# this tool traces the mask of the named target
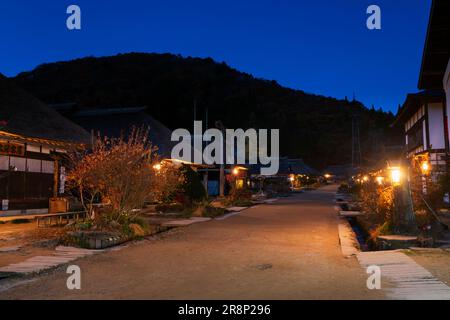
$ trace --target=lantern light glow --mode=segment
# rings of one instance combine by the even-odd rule
[[[382,185],[383,183],[384,177],[380,176],[378,176],[377,175],[376,180],[379,185]]]
[[[421,168],[424,174],[425,173],[426,175],[426,172],[427,174],[430,168],[429,163],[426,161],[424,161],[421,166]]]
[[[399,168],[392,168],[391,171],[391,177],[392,183],[396,184],[400,184],[401,178],[401,172]]]

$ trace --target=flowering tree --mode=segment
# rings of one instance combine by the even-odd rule
[[[110,208],[107,216],[110,220],[119,221],[132,215],[133,209],[142,208],[146,200],[153,195],[160,195],[171,189],[166,185],[173,184],[173,179],[161,179],[155,167],[159,162],[158,155],[154,152],[158,149],[148,140],[148,130],[134,128],[127,138],[122,137],[118,138],[98,137],[95,141],[91,151],[75,152],[70,156],[71,166],[68,176],[68,185],[79,197],[82,204],[87,212],[92,216],[93,210],[93,204],[95,200],[101,199],[103,203],[108,203]]]

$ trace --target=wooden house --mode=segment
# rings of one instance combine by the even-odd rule
[[[432,4],[422,59],[422,63],[419,76],[418,93],[408,94],[403,106],[398,111],[394,125],[400,125],[404,128],[405,154],[412,169],[418,169],[413,171],[419,172],[424,182],[428,176],[435,182],[441,176],[449,172],[450,156],[449,142],[450,138],[449,131],[449,120],[448,116],[450,111],[449,99],[450,83],[449,69],[450,59],[450,1],[444,0],[434,0]]]
[[[8,79],[0,74],[0,199],[1,203],[0,216],[25,214],[48,213],[49,199],[64,193],[64,175],[65,169],[60,157],[70,149],[89,142],[89,134],[83,129],[62,116],[31,95],[16,86]]]

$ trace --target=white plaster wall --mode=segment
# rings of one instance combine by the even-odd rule
[[[426,129],[427,125],[427,121],[424,119],[422,128],[423,134],[423,146],[424,150],[427,150],[428,148],[427,138]]]
[[[447,118],[447,122],[449,130],[449,142],[450,140],[450,59],[449,59],[444,77],[443,82],[443,87],[446,93],[446,100]]]
[[[443,114],[443,107],[442,103],[429,103],[428,106],[429,133],[429,136],[431,149],[444,149],[445,147],[444,121]]]

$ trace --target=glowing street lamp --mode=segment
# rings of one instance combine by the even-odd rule
[[[428,174],[430,169],[430,166],[428,162],[427,161],[424,161],[423,163],[422,161],[421,168],[423,174]]]
[[[401,181],[401,176],[402,176],[400,168],[396,167],[394,167],[390,169],[391,173],[391,182],[395,185],[399,185]]]
[[[237,176],[239,173],[239,169],[238,168],[234,168],[232,172],[233,174],[233,175]]]
[[[156,163],[153,167],[153,169],[157,170],[155,171],[160,171],[162,166],[161,165],[159,162],[157,165]]]
[[[363,175],[363,181],[366,182],[370,179],[369,178],[366,174],[364,177]]]
[[[327,174],[324,175],[325,178],[328,179],[332,176],[331,175],[327,173]]]

